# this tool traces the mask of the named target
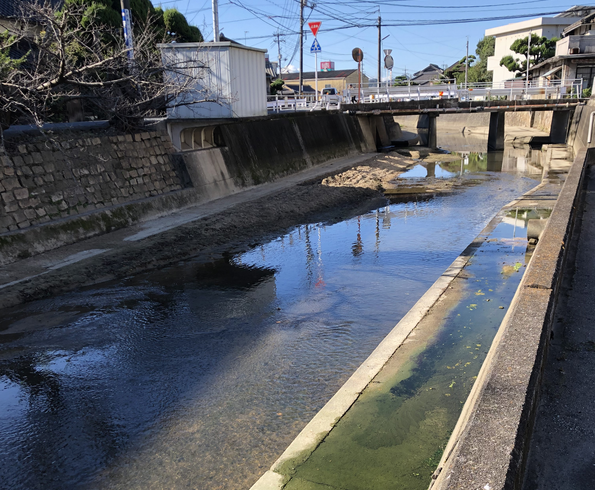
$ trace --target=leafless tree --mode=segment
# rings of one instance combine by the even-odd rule
[[[11,30],[0,34],[0,112],[14,121],[33,123],[39,126],[55,117],[59,111],[64,111],[64,103],[73,100],[84,100],[86,106],[91,106],[95,113],[107,118],[121,127],[128,128],[143,118],[163,114],[166,107],[181,100],[197,102],[206,100],[220,102],[218,95],[210,93],[199,83],[208,67],[198,59],[187,59],[182,62],[170,62],[165,69],[160,51],[156,45],[164,36],[150,19],[135,31],[134,60],[129,59],[121,30],[107,25],[80,3],[66,2],[59,10],[46,0],[45,3],[24,2],[21,6],[21,17]],[[180,97],[190,92],[194,92],[192,97]]]

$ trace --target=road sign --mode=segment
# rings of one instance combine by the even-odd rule
[[[317,33],[321,25],[321,22],[309,22],[308,24],[315,38],[317,35]]]
[[[354,48],[352,51],[352,56],[354,60],[355,61],[359,63],[359,62],[363,61],[363,57],[364,57],[363,51],[359,48]]]
[[[394,63],[393,57],[389,54],[385,56],[384,60],[385,68],[389,70],[392,70]]]
[[[385,49],[383,50],[385,55],[388,56],[391,54],[392,50],[393,49]]]
[[[310,52],[313,53],[317,53],[321,52],[321,47],[316,38],[315,38],[311,47]]]

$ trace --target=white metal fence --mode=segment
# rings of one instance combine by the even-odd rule
[[[479,83],[459,84],[449,81],[438,84],[418,85],[391,87],[364,87],[359,91],[361,103],[400,102],[438,99],[458,99],[462,101],[507,100],[520,100],[532,98],[547,99],[580,98],[582,94],[583,79],[568,79],[547,81],[543,80],[531,81],[527,84],[524,80],[514,80],[497,83]],[[267,107],[269,112],[331,110],[340,110],[342,105],[358,100],[358,88],[355,84],[352,88],[345,90],[342,96],[338,98],[329,98],[321,95],[317,97],[313,95],[277,95],[268,97]]]

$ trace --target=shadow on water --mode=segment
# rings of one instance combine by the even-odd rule
[[[189,261],[155,272],[2,311],[0,329],[0,469],[3,485],[9,488],[145,488],[149,487],[246,488],[259,477],[435,280],[503,205],[534,186],[534,179],[488,172],[480,185],[466,187],[455,194],[413,200],[409,198],[341,222],[302,225],[283,236],[248,250],[214,258],[211,264]],[[425,374],[419,374],[419,381],[397,389],[423,390]]]

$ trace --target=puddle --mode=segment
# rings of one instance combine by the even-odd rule
[[[526,237],[511,225],[502,222],[475,253],[463,273],[464,279],[456,279],[438,307],[444,320],[438,328],[430,322],[422,323],[407,342],[388,363],[337,425],[304,464],[293,470],[291,461],[286,464],[287,474],[294,475],[286,489],[310,488],[303,482],[312,482],[346,490],[367,490],[393,488],[406,489],[426,489],[498,328],[515,293],[529,259]]]
[[[425,164],[419,164],[410,169],[399,176],[399,179],[423,179],[436,178],[440,179],[457,177],[460,173],[450,171],[445,169],[439,163],[427,163]]]

